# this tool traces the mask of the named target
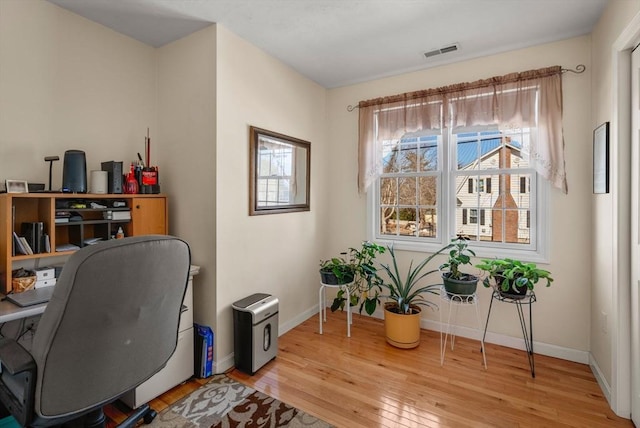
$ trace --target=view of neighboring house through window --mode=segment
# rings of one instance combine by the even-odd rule
[[[457,201],[455,227],[455,233],[474,241],[526,244],[531,243],[531,236],[529,216],[532,205],[530,182],[535,173],[523,151],[529,144],[530,133],[528,129],[502,131],[491,130],[453,134],[456,156],[456,170],[452,171],[454,178],[454,186]],[[462,191],[467,183],[478,182],[473,192]],[[466,223],[464,212],[469,209],[469,221]],[[478,220],[478,211],[484,219]],[[497,183],[492,186],[487,183]]]
[[[536,175],[523,151],[529,143],[530,130],[522,129],[503,131],[487,128],[481,131],[454,133],[445,135],[408,136],[395,141],[386,141],[383,145],[383,172],[379,178],[377,187],[379,216],[378,238],[394,236],[404,240],[414,238],[418,241],[445,241],[438,233],[439,228],[448,227],[452,230],[444,235],[462,236],[473,241],[501,244],[532,244],[531,213],[535,203],[534,184]],[[443,168],[445,156],[453,159],[451,168]],[[451,223],[444,222],[450,211]],[[443,153],[442,146],[448,146],[448,153]],[[442,194],[446,187],[448,194]]]

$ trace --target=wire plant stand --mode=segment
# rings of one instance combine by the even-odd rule
[[[533,290],[529,290],[522,296],[514,296],[506,295],[494,286],[491,300],[483,334],[483,343],[485,338],[494,300],[516,305],[516,307],[525,345],[532,378],[535,378],[535,365],[533,349],[533,335],[532,312],[532,304],[536,302],[536,296]],[[523,306],[528,306],[528,326],[524,312]]]
[[[445,289],[443,284],[440,289],[440,297],[442,301],[448,303],[448,310],[446,326],[442,323],[443,311],[439,310],[440,316],[440,324],[441,366],[444,365],[445,355],[447,346],[447,342],[450,335],[450,345],[452,352],[454,349],[456,333],[455,334],[457,312],[459,307],[468,306],[472,306],[475,308],[478,334],[480,333],[481,325],[477,293],[466,295],[461,295],[448,293]],[[487,370],[486,354],[484,344],[484,334],[480,340],[484,366]],[[453,327],[451,317],[453,311]]]

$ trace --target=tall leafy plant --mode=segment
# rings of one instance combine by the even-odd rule
[[[410,314],[414,312],[412,307],[419,306],[423,306],[435,308],[436,304],[426,299],[424,295],[428,293],[439,295],[440,284],[435,284],[420,286],[418,284],[422,279],[431,274],[438,271],[437,268],[422,272],[435,257],[450,248],[449,245],[442,248],[425,259],[414,267],[411,260],[408,271],[405,277],[400,271],[394,249],[390,245],[389,250],[392,260],[392,266],[382,264],[382,268],[387,274],[389,278],[389,282],[384,282],[381,286],[388,291],[388,295],[383,296],[394,302],[393,307],[386,307],[389,309],[401,314]]]

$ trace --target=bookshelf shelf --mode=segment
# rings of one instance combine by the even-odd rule
[[[72,244],[83,247],[87,239],[97,238],[108,239],[115,235],[118,227],[122,227],[125,236],[132,236],[150,234],[166,234],[168,230],[168,221],[166,196],[157,194],[143,195],[109,194],[105,195],[83,194],[49,193],[8,194],[0,194],[0,292],[7,293],[11,291],[11,273],[14,263],[27,264],[31,261],[37,266],[38,260],[53,257],[68,256],[75,251],[54,251],[57,246]],[[51,251],[31,255],[14,254],[13,233],[22,234],[22,223],[39,223],[43,224],[43,234],[48,235]],[[63,212],[74,212],[82,216],[83,220],[58,223],[55,217]],[[118,212],[130,211],[130,218],[122,219],[107,219],[103,217],[107,211]],[[105,208],[90,208],[91,201],[107,207]],[[87,208],[74,208],[71,204],[86,204]],[[125,205],[113,207],[114,202]]]

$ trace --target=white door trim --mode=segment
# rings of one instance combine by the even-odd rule
[[[637,13],[621,33],[612,46],[613,105],[610,135],[612,143],[612,171],[618,171],[612,178],[613,191],[612,196],[617,211],[614,220],[613,230],[617,237],[617,244],[613,249],[614,270],[613,275],[612,297],[616,315],[613,321],[611,341],[612,353],[611,408],[619,416],[629,419],[631,408],[630,314],[630,209],[630,139],[631,119],[630,104],[631,82],[631,59],[630,50],[634,47],[634,42],[640,38],[640,13]]]

